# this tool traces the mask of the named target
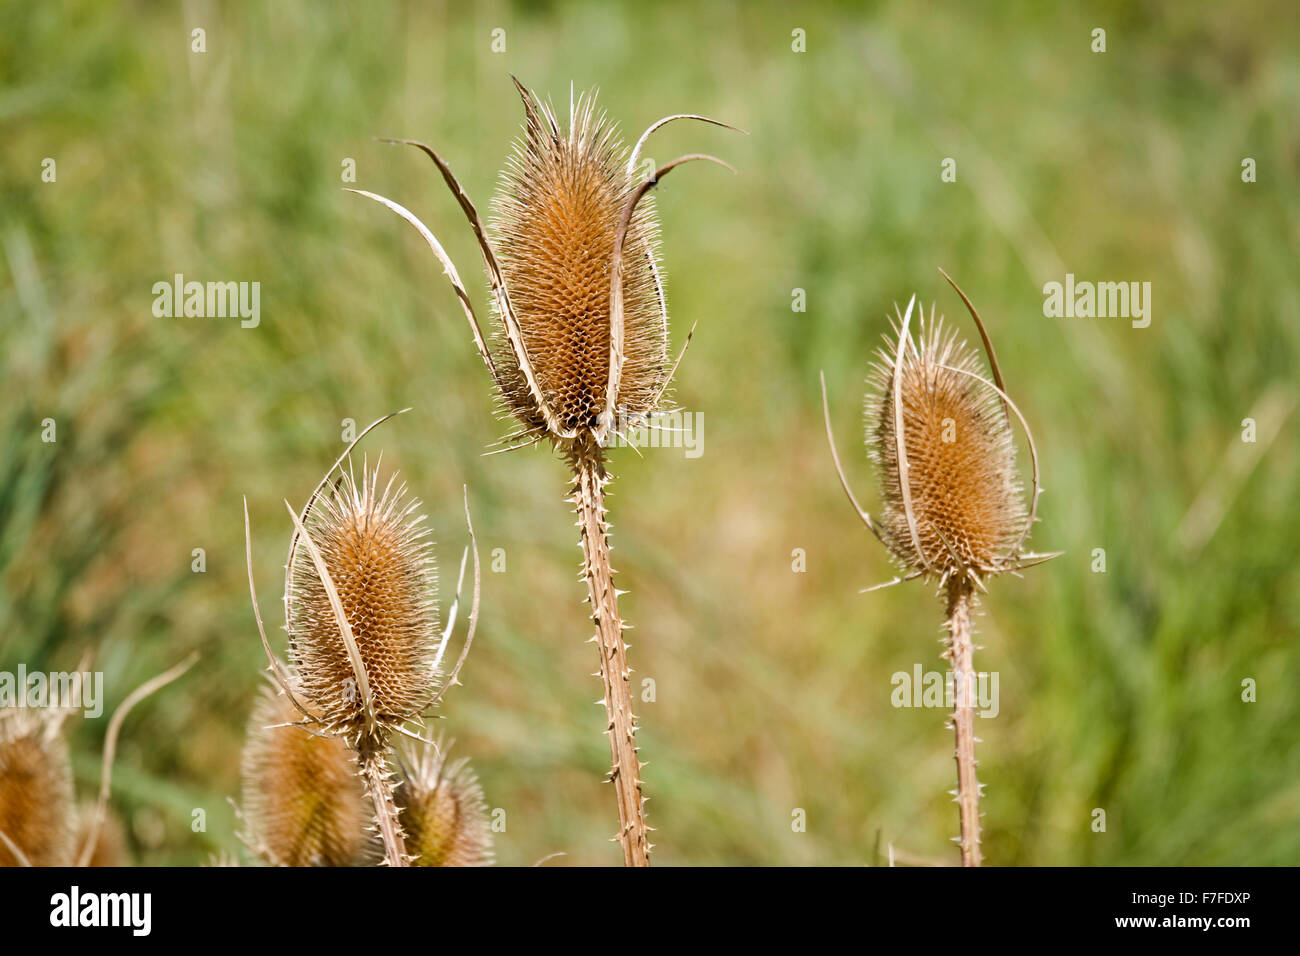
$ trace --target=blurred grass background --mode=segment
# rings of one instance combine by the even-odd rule
[[[856,590],[893,576],[882,550],[856,523],[838,487],[823,435],[817,373],[824,368],[845,466],[870,509],[876,499],[859,437],[863,376],[893,303],[916,293],[964,323],[962,307],[935,270],[944,265],[982,308],[1011,390],[1036,430],[1046,488],[1032,544],[1067,555],[994,587],[984,606],[978,667],[1000,672],[1001,714],[980,724],[987,859],[999,864],[1223,864],[1300,862],[1299,460],[1297,454],[1300,18],[1294,4],[1111,3],[1069,12],[1040,5],[536,4],[277,5],[0,3],[0,669],[68,669],[93,648],[112,709],[135,685],[198,648],[199,667],[137,709],[125,727],[112,793],[137,862],[193,864],[239,848],[226,796],[237,796],[242,734],[264,663],[248,605],[240,495],[248,495],[262,610],[275,626],[289,525],[281,499],[300,504],[341,448],[341,423],[415,407],[365,441],[423,497],[439,538],[445,588],[464,541],[460,486],[467,483],[485,560],[504,548],[506,572],[485,574],[481,635],[442,722],[507,817],[500,862],[618,863],[608,764],[564,466],[543,450],[481,457],[503,430],[453,296],[419,237],[391,214],[340,189],[341,162],[355,159],[358,184],[406,203],[440,235],[479,303],[486,303],[476,250],[458,209],[423,156],[373,142],[373,135],[413,136],[437,145],[483,210],[522,115],[508,72],[557,101],[592,85],[630,139],[667,112],[705,112],[751,133],[677,123],[655,135],[649,156],[708,150],[733,162],[739,175],[700,165],[677,173],[658,190],[675,352],[692,322],[700,328],[678,375],[677,401],[704,416],[704,454],[617,452],[612,513],[636,677],[654,677],[657,699],[640,707],[650,817],[662,864],[856,864],[878,862],[889,844],[918,858],[955,860],[952,744],[942,711],[890,707],[893,672],[940,668],[940,602],[919,582],[864,596]],[[1045,319],[1041,287],[1070,271],[1080,279],[1151,281],[1154,322],[1141,331],[1121,319]],[[151,285],[180,273],[188,279],[261,281],[262,323],[153,317]],[[106,719],[71,724],[79,794],[93,794]],[[1240,442],[1245,417],[1258,418],[1259,443]],[[1090,52],[1092,28],[1107,29],[1107,53]],[[1258,161],[1258,183],[1240,181],[1242,158]],[[943,158],[957,159],[957,183],[940,182]],[[57,420],[58,443],[39,441],[44,418]],[[206,29],[207,53],[189,51],[193,28]],[[40,181],[43,158],[57,160],[57,183]],[[791,52],[792,29],[807,31],[807,53]],[[791,312],[792,289],[807,290],[807,312]],[[1257,703],[1241,702],[1243,678],[1257,681]],[[1091,832],[1093,808],[1107,810],[1106,833]],[[791,832],[795,807],[807,811],[807,832]]]

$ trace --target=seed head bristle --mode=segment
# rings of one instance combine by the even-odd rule
[[[268,864],[284,866],[348,866],[359,862],[370,843],[364,831],[371,818],[364,795],[356,758],[342,738],[313,735],[301,726],[280,726],[304,721],[304,717],[287,698],[266,688],[258,701],[250,721],[242,762],[244,816],[249,829],[248,843]]]
[[[1016,470],[1014,436],[999,394],[971,375],[988,378],[977,353],[935,314],[933,306],[928,321],[922,313],[918,336],[909,335],[899,358],[900,321],[873,363],[865,409],[867,448],[877,467],[881,489],[883,538],[895,557],[906,569],[964,575],[967,569],[983,574],[1005,571],[1024,529],[1026,511],[1022,484]],[[896,439],[895,374],[899,375],[898,389],[915,537],[907,519]]]
[[[67,866],[73,863],[73,790],[67,747],[59,728],[59,722],[44,711],[7,707],[0,711],[0,832],[15,845],[29,864],[35,866]],[[0,839],[0,866],[19,866],[23,861]]]
[[[564,430],[594,430],[605,407],[610,374],[610,271],[618,228],[628,199],[641,183],[641,173],[626,171],[628,151],[615,126],[595,108],[594,93],[580,96],[571,109],[568,131],[562,131],[551,107],[529,94],[526,128],[502,174],[491,225],[502,273],[540,391]],[[626,416],[651,412],[667,372],[667,330],[657,260],[658,226],[652,196],[645,196],[636,207],[623,243],[624,362],[616,403]],[[496,356],[503,383],[503,404],[530,430],[544,431],[546,427],[504,334],[498,331]]]
[[[438,687],[434,666],[439,637],[436,597],[436,568],[424,516],[416,513],[421,503],[407,498],[405,485],[397,486],[395,474],[380,491],[378,470],[365,467],[359,487],[348,470],[314,505],[304,525],[323,558],[341,602],[365,670],[373,706],[372,718],[378,727],[390,732],[427,707]],[[324,730],[354,739],[366,726],[365,703],[328,594],[310,558],[304,553],[296,559],[289,602],[290,656],[308,706],[319,714]]]
[[[423,743],[418,748],[405,750],[402,761],[404,773],[396,792],[402,826],[406,833],[406,846],[413,859],[411,865],[427,867],[483,866],[493,863],[492,835],[482,789],[464,757],[448,764],[447,753],[451,744],[440,745],[438,749]]]

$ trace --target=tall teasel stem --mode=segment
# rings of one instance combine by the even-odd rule
[[[595,108],[593,95],[571,99],[566,129],[552,107],[514,79],[525,113],[525,132],[508,161],[489,229],[443,157],[424,143],[400,140],[424,152],[435,164],[470,223],[486,268],[498,329],[490,343],[455,267],[436,236],[410,210],[382,196],[353,189],[392,210],[417,230],[441,264],[468,321],[476,346],[506,410],[523,426],[503,441],[503,450],[549,442],[564,453],[575,471],[574,496],[583,534],[584,570],[601,648],[613,766],[626,864],[647,865],[648,852],[625,655],[609,560],[602,487],[608,480],[602,451],[624,421],[642,421],[658,407],[677,367],[667,357],[668,315],[658,257],[658,219],[646,196],[670,171],[699,159],[732,168],[710,155],[691,153],[666,162],[647,177],[640,170],[640,151],[651,133],[670,122],[686,119],[733,128],[697,114],[673,114],[653,123],[628,151],[611,122]]]
[[[604,502],[604,488],[610,478],[599,454],[588,454],[574,460],[575,477],[572,500],[578,515],[584,559],[583,566],[596,633],[592,639],[600,649],[600,676],[604,685],[604,703],[608,719],[606,732],[609,737],[612,767],[610,779],[616,790],[620,827],[618,836],[627,866],[649,866],[648,830],[645,820],[638,750],[635,739],[637,727],[631,701],[630,674],[622,632],[624,628],[617,606],[618,590],[614,587]]]
[[[976,675],[974,671],[971,614],[974,597],[972,584],[966,579],[950,580],[947,591],[947,613],[948,647],[944,657],[948,660],[954,674],[954,710],[951,718],[956,740],[955,755],[958,771],[958,783],[955,801],[959,804],[961,857],[963,866],[981,866],[979,805],[980,785],[977,779],[977,761],[975,757],[974,708]]]
[[[931,309],[928,322],[922,309],[918,336],[911,335],[915,295],[902,315],[896,312],[895,336],[877,354],[866,404],[867,446],[881,482],[879,521],[860,506],[842,469],[832,433],[824,379],[822,385],[828,442],[842,487],[861,521],[890,552],[903,572],[890,582],[863,589],[865,593],[913,579],[938,577],[940,590],[946,593],[947,658],[954,674],[955,707],[951,717],[956,739],[961,855],[963,866],[981,865],[979,802],[974,726],[975,680],[971,616],[976,589],[985,590],[985,579],[1032,566],[1058,556],[1022,550],[1035,521],[1040,488],[1037,450],[1025,418],[1007,392],[990,338],[970,298],[940,269],[964,303],[981,337],[992,378],[986,376],[977,354]],[[1024,430],[1032,466],[1032,491],[1026,508],[1024,490],[1015,467],[1015,446],[1011,429],[1013,416]]]
[[[357,750],[358,762],[365,788],[373,803],[378,827],[385,849],[385,859],[389,866],[409,867],[409,857],[406,850],[399,812],[394,796],[387,760],[389,749],[387,742],[379,737],[366,736],[359,743]]]

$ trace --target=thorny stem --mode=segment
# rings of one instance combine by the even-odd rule
[[[616,792],[620,825],[619,836],[626,866],[648,866],[649,845],[645,820],[638,754],[635,738],[636,719],[631,706],[630,677],[611,567],[604,502],[604,486],[609,480],[598,448],[573,457],[575,477],[572,500],[578,515],[584,559],[583,572],[587,581],[593,621],[598,627],[593,641],[600,647],[601,664],[599,673],[603,681],[612,761],[611,779]]]
[[[945,654],[954,673],[954,711],[951,718],[956,738],[955,754],[958,772],[957,802],[959,807],[961,833],[960,838],[962,866],[981,866],[979,806],[979,787],[975,754],[974,716],[975,686],[971,618],[971,608],[974,597],[972,583],[962,576],[949,582],[947,609],[948,648]]]
[[[373,801],[379,830],[384,845],[386,862],[390,866],[407,867],[409,863],[386,761],[387,749],[383,743],[367,735],[363,735],[357,749],[359,763],[365,787]]]

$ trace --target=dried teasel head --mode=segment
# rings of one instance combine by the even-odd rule
[[[426,743],[404,750],[399,759],[403,777],[394,793],[413,866],[441,867],[490,865],[493,861],[491,828],[482,789],[464,757],[448,763],[450,743],[433,746]]]
[[[526,126],[503,173],[490,228],[510,302],[541,397],[553,412],[561,436],[597,431],[606,408],[611,368],[611,263],[621,234],[623,352],[624,358],[614,406],[630,417],[653,411],[668,371],[666,312],[657,255],[659,228],[652,197],[644,197],[625,223],[624,215],[641,183],[641,172],[627,169],[629,150],[606,115],[597,111],[594,95],[581,95],[571,107],[567,128],[562,128],[550,105],[523,91]],[[496,353],[506,407],[530,430],[547,426],[506,337],[504,317],[498,312],[500,333]]]
[[[72,780],[66,743],[60,731],[60,721],[44,711],[7,707],[0,710],[0,866],[71,866],[74,852],[74,816]]]
[[[1032,566],[1058,556],[1059,552],[1036,554],[1022,550],[1035,521],[1040,488],[1037,449],[1025,418],[1006,391],[991,341],[974,305],[946,273],[940,271],[962,299],[979,332],[989,364],[987,372],[975,351],[932,310],[928,319],[922,314],[912,335],[913,298],[896,323],[873,364],[865,406],[867,448],[877,468],[883,504],[879,521],[860,506],[844,473],[835,446],[823,377],[822,387],[827,438],[842,487],[858,515],[904,569],[905,575],[868,591],[932,574],[949,585],[958,579],[983,589],[983,577]],[[1011,422],[1013,415],[1023,431],[1032,463],[1032,491],[1027,497],[1016,467],[1016,451]]]
[[[1024,493],[1016,467],[1016,446],[1008,413],[997,391],[989,387],[979,355],[932,310],[929,317],[921,315],[917,336],[909,335],[899,315],[894,336],[876,355],[865,405],[867,447],[879,473],[882,505],[880,520],[885,543],[904,568],[918,571],[933,570],[949,576],[964,576],[967,568],[984,575],[1004,570],[1026,527]]]
[[[372,819],[359,774],[356,756],[339,737],[320,736],[301,726],[305,718],[284,695],[265,687],[250,720],[242,762],[243,792],[242,812],[248,831],[244,838],[252,850],[273,866],[349,866],[361,861],[370,843],[365,831]]]
[[[641,167],[640,148],[655,129],[680,118],[728,126],[696,114],[675,114],[655,122],[629,150],[608,118],[596,110],[593,93],[572,99],[566,129],[548,104],[515,80],[525,110],[525,131],[503,173],[490,231],[443,158],[427,145],[409,140],[390,140],[418,147],[434,161],[467,217],[477,239],[492,289],[497,328],[491,348],[454,264],[432,232],[408,209],[375,193],[353,190],[390,208],[417,228],[444,268],[470,324],[478,350],[497,387],[505,410],[524,426],[506,442],[535,443],[548,438],[572,457],[596,454],[622,422],[640,422],[657,407],[676,367],[667,362],[667,308],[657,256],[658,223],[647,194],[667,172],[691,160],[706,160],[731,168],[713,157],[698,153],[678,157],[646,176]]]
[[[440,643],[436,598],[437,575],[429,534],[418,500],[410,499],[394,475],[381,487],[378,468],[365,467],[359,485],[348,471],[311,505],[291,558],[286,602],[292,667],[298,678],[302,698],[320,722],[318,729],[355,740],[363,733],[393,731],[431,705],[437,688],[437,659]],[[309,548],[315,549],[327,569],[330,586],[322,579]],[[333,598],[346,619],[351,642],[342,628]]]

